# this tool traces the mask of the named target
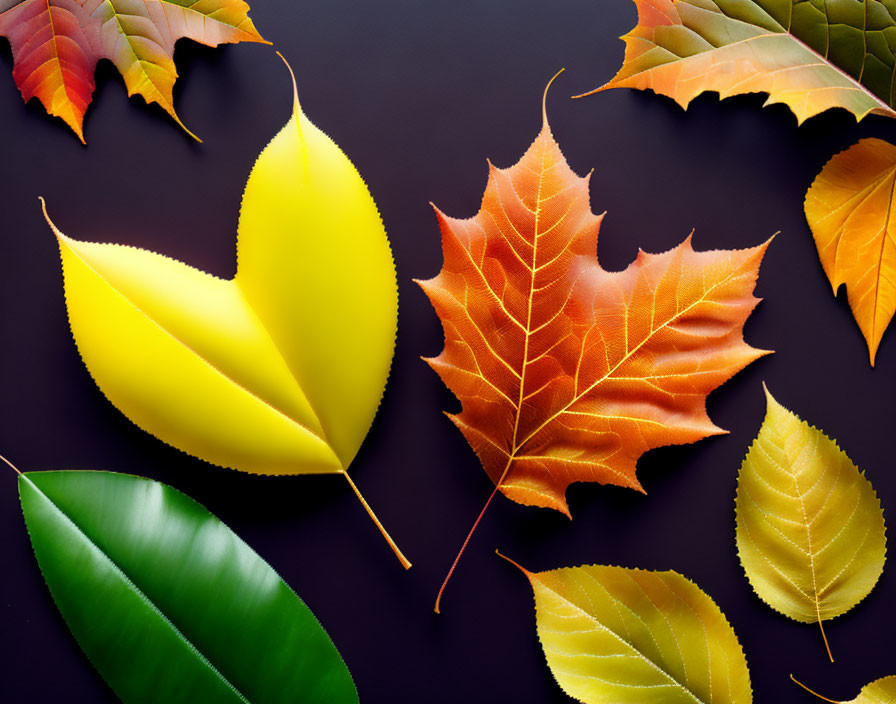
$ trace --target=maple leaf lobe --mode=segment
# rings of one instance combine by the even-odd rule
[[[643,491],[635,472],[637,459],[647,450],[664,445],[687,443],[722,432],[706,415],[706,394],[764,353],[743,342],[742,325],[759,300],[751,295],[766,244],[740,251],[694,252],[689,239],[664,254],[641,253],[624,272],[606,272],[595,259],[601,218],[590,211],[589,176],[579,177],[569,167],[545,120],[541,133],[519,162],[506,170],[489,165],[488,181],[479,214],[467,219],[454,219],[435,209],[442,236],[444,267],[434,279],[419,282],[442,322],[446,345],[437,357],[426,360],[463,404],[460,413],[449,415],[478,455],[488,475],[503,494],[520,503],[553,508],[569,515],[564,492],[576,480],[620,485]]]
[[[14,62],[13,77],[25,101],[37,97],[49,113],[64,120],[83,143],[83,120],[94,90],[94,72],[100,58],[112,61],[124,78],[129,97],[138,93],[149,103],[159,103],[186,132],[198,140],[182,123],[173,105],[173,87],[178,75],[173,60],[174,44],[184,37],[211,46],[245,41],[267,43],[259,34],[248,16],[249,5],[240,0],[25,0],[12,6],[0,3],[0,22],[0,35],[8,38],[12,47]]]

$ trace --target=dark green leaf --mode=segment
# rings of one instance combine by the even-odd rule
[[[248,703],[257,704],[358,702],[351,675],[334,645],[309,609],[270,567],[230,529],[195,501],[164,484],[128,475],[104,472],[57,471],[22,474],[19,481],[21,502],[35,554],[55,602],[83,650],[119,697],[126,703],[167,704]]]

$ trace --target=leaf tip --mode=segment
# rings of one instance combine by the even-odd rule
[[[531,579],[532,574],[518,563],[510,558],[502,554],[497,548],[495,551],[496,555],[506,561],[520,570],[524,574]]]
[[[290,75],[293,89],[294,105],[294,111],[297,116],[301,112],[301,108],[298,95],[297,83],[294,71],[289,63],[282,53],[278,50],[276,53],[284,63]]]
[[[542,102],[543,129],[549,130],[546,107],[547,96],[550,88],[554,81],[565,71],[565,66],[564,68],[560,68],[548,82],[544,90]]]
[[[43,196],[38,197],[41,206],[44,218],[59,242],[64,241],[68,239],[56,226],[49,216],[46,202]]]

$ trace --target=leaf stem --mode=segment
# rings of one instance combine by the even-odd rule
[[[793,682],[805,690],[819,699],[832,704],[843,704],[835,700],[830,699],[819,694],[800,682],[791,673],[790,677]]]
[[[437,596],[434,608],[435,613],[440,614],[440,603],[443,593],[455,570],[459,561],[485,513],[498,490],[500,483],[498,483],[480,513],[469,532],[443,582]]]
[[[385,528],[361,493],[360,491],[347,472],[343,471],[345,477],[353,491],[391,548],[402,565],[406,569],[410,569],[412,563],[407,559]]]
[[[0,455],[0,461],[6,464],[14,470],[18,474],[21,476],[23,473],[10,461],[2,455]]]
[[[818,623],[824,643],[825,647],[831,663],[835,661],[830,648],[828,640],[825,633],[822,620],[819,613]]]

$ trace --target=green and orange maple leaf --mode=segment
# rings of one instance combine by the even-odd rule
[[[462,403],[462,412],[450,416],[472,446],[498,491],[522,504],[552,508],[570,515],[564,495],[570,483],[584,481],[618,485],[644,491],[636,476],[636,460],[650,448],[691,442],[724,432],[709,419],[705,405],[707,394],[766,352],[745,344],[741,328],[759,300],[752,293],[767,244],[739,251],[695,252],[689,239],[662,255],[640,252],[635,262],[622,272],[604,271],[595,257],[601,217],[590,212],[588,179],[577,176],[569,167],[551,133],[545,113],[542,131],[521,160],[508,170],[491,167],[480,213],[468,220],[453,219],[436,210],[442,234],[444,267],[434,279],[420,282],[443,324],[446,348],[429,363]]]
[[[158,103],[192,136],[175,112],[172,95],[177,73],[173,58],[174,46],[179,39],[186,38],[211,46],[241,42],[265,42],[248,17],[249,5],[241,0],[21,0],[0,0],[0,35],[7,37],[11,43],[14,59],[13,75],[25,102],[36,96],[49,113],[64,120],[83,142],[83,120],[95,89],[94,74],[99,59],[111,60],[124,78],[129,95],[140,94],[149,103]]]
[[[896,30],[895,8],[891,2],[821,2],[813,0],[635,0],[638,12],[638,25],[623,38],[626,44],[624,63],[614,79],[592,92],[618,87],[649,89],[672,98],[684,108],[702,91],[717,91],[721,97],[756,92],[769,94],[767,104],[785,103],[801,121],[835,106],[844,108],[860,119],[871,113],[896,117],[895,58],[889,38]]]

